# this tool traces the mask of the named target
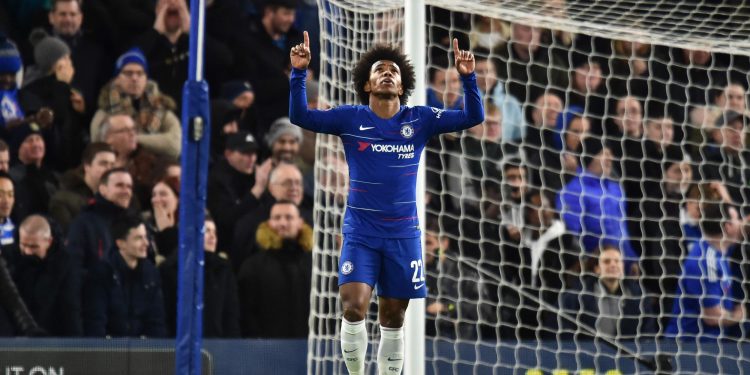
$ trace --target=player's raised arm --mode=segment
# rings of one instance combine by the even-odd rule
[[[484,111],[481,96],[477,86],[475,70],[475,59],[473,54],[469,51],[459,49],[458,39],[453,38],[453,50],[455,58],[455,66],[460,75],[464,90],[464,106],[463,110],[448,110],[442,111],[436,116],[435,128],[434,133],[442,133],[453,132],[467,129],[482,123],[484,120]]]
[[[308,66],[311,61],[311,56],[309,39],[309,35],[307,31],[303,31],[303,42],[291,48],[290,55],[290,59],[292,67],[298,69],[302,70],[306,70]]]
[[[341,122],[336,111],[326,111],[308,110],[307,105],[306,89],[305,85],[308,66],[311,60],[311,54],[308,31],[304,31],[303,35],[304,41],[290,49],[290,60],[292,68],[290,82],[289,117],[292,123],[303,128],[316,132],[334,134],[338,134],[338,126]]]

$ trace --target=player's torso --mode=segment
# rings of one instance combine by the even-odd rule
[[[415,186],[420,156],[426,142],[430,135],[429,123],[420,118],[419,110],[409,107],[403,107],[392,119],[383,119],[378,117],[366,106],[359,106],[340,134],[349,166],[350,188],[348,199],[348,210],[356,210],[356,216],[367,221],[390,222],[394,224],[400,221],[410,221],[416,210]]]

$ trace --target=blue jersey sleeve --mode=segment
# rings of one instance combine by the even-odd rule
[[[341,125],[345,123],[343,117],[343,111],[338,108],[327,110],[309,110],[307,107],[306,88],[305,83],[307,70],[301,70],[293,68],[291,73],[290,84],[289,117],[292,123],[305,129],[315,132],[337,135],[341,133]]]
[[[434,117],[432,123],[432,135],[436,134],[454,132],[464,130],[480,124],[484,121],[484,113],[481,95],[477,87],[476,74],[472,72],[471,74],[465,76],[461,75],[464,91],[464,105],[463,110],[444,110],[431,107]]]

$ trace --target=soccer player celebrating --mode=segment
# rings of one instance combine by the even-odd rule
[[[456,67],[463,81],[465,96],[463,110],[445,110],[422,106],[404,106],[415,84],[415,73],[409,61],[397,48],[380,44],[364,54],[352,71],[355,89],[363,105],[345,105],[326,111],[308,110],[305,89],[306,70],[311,60],[308,33],[304,32],[304,43],[292,47],[290,54],[292,67],[289,117],[294,124],[315,132],[337,135],[342,139],[349,168],[350,187],[343,229],[344,240],[339,262],[339,287],[344,311],[341,332],[341,348],[349,373],[353,375],[363,374],[368,341],[365,320],[373,288],[377,287],[381,339],[377,357],[379,374],[400,375],[404,358],[403,325],[405,313],[410,299],[427,297],[416,201],[416,182],[419,160],[427,139],[438,134],[463,130],[482,123],[484,118],[482,103],[476,82],[474,55],[468,51],[458,49],[458,40],[453,40]]]

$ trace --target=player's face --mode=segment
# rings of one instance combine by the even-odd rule
[[[371,68],[369,81],[365,85],[365,91],[369,92],[373,95],[381,97],[388,97],[399,96],[403,94],[400,69],[396,63],[386,60],[382,60],[373,64]]]

